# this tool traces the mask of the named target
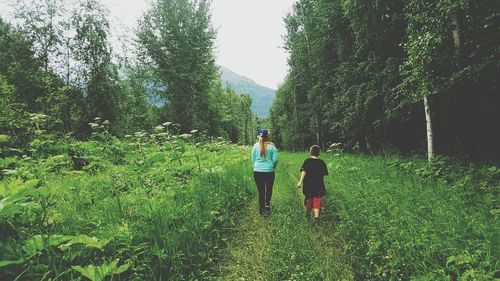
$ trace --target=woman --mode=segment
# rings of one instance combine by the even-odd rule
[[[275,176],[274,172],[278,159],[277,150],[274,144],[269,141],[269,132],[265,129],[260,129],[259,131],[258,142],[253,147],[251,156],[253,165],[254,175],[254,179],[256,183],[259,194],[259,210],[261,215],[268,215],[270,211],[270,203]]]

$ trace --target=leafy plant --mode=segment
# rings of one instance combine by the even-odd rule
[[[103,263],[102,265],[98,266],[93,265],[89,265],[85,267],[77,266],[72,266],[72,268],[80,273],[92,281],[102,281],[106,277],[120,274],[126,271],[130,267],[131,263],[130,261],[126,261],[125,263],[118,267],[119,259],[116,259],[108,263]]]
[[[33,188],[37,186],[40,181],[35,179],[33,180],[24,181],[19,178],[15,178],[5,182],[0,182],[0,223],[10,219],[15,215],[22,214],[31,210],[37,210],[41,209],[41,205],[30,200],[30,195],[32,194]]]

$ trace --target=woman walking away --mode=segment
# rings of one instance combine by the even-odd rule
[[[301,172],[301,176],[297,186],[298,188],[303,187],[303,192],[305,196],[305,200],[304,202],[307,210],[306,214],[309,219],[311,215],[311,211],[313,212],[316,224],[319,220],[320,210],[323,195],[325,195],[326,191],[324,181],[324,176],[328,175],[328,170],[324,160],[319,159],[320,149],[318,145],[313,145],[310,149],[310,158],[305,160],[300,170]]]
[[[251,155],[254,173],[254,179],[256,183],[259,194],[259,206],[260,214],[267,216],[270,212],[270,203],[275,176],[275,172],[274,171],[277,164],[278,158],[277,150],[274,144],[268,140],[269,136],[269,132],[265,129],[259,129],[258,142],[253,147]]]

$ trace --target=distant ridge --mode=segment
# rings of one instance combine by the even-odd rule
[[[258,84],[254,81],[248,78],[238,74],[231,70],[224,67],[220,66],[221,78],[223,84],[228,85],[233,89],[239,94],[247,93],[251,96],[252,100],[252,110],[256,115],[260,117],[264,117],[269,116],[269,110],[271,106],[273,100],[275,96],[276,91],[267,87]]]

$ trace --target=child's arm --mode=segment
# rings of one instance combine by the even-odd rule
[[[303,186],[303,183],[306,173],[307,172],[303,171],[302,170],[300,179],[297,185],[297,188],[299,188]]]

